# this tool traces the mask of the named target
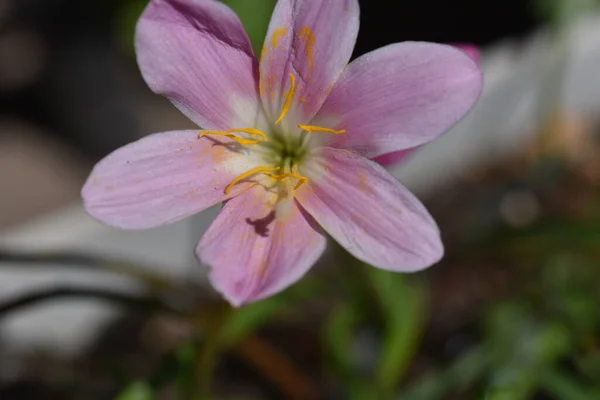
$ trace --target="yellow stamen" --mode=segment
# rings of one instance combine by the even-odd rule
[[[257,129],[251,128],[237,128],[235,129],[231,129],[227,130],[227,133],[231,133],[240,132],[245,133],[251,135],[259,136],[266,142],[268,142],[268,137],[261,131]]]
[[[249,145],[256,144],[260,142],[259,140],[250,140],[238,137],[232,134],[227,132],[217,131],[202,131],[204,132],[200,133],[198,137],[200,138],[207,135],[223,136],[231,139],[242,145]]]
[[[236,178],[227,186],[225,190],[225,194],[229,194],[231,190],[237,183],[246,178],[259,173],[269,172],[272,171],[276,171],[280,169],[280,167],[269,167],[261,166],[252,169],[240,175]]]
[[[320,132],[333,134],[337,135],[342,134],[346,132],[345,130],[335,130],[327,128],[317,126],[299,125],[297,127],[308,132]]]
[[[199,134],[199,138],[208,135],[224,136],[229,138],[233,140],[242,145],[247,145],[256,144],[260,142],[259,140],[246,139],[233,135],[233,133],[239,132],[248,134],[249,135],[259,136],[263,141],[268,142],[268,137],[261,131],[257,129],[251,128],[236,128],[234,129],[229,129],[226,131],[204,131]]]
[[[293,96],[294,96],[296,88],[295,83],[295,79],[294,75],[290,73],[289,76],[291,80],[289,92],[287,93],[285,101],[280,115],[276,121],[275,124],[279,124],[283,119],[289,110]]]
[[[268,173],[264,174],[280,182],[287,178],[294,178],[298,180],[293,190],[297,190],[302,184],[308,184],[308,178],[302,175],[300,175],[296,173],[286,173],[278,175],[276,175]]]

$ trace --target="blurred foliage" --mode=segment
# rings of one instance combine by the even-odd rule
[[[154,400],[154,395],[152,390],[147,383],[143,382],[135,382],[128,385],[114,400]]]
[[[409,280],[403,275],[395,273],[369,268],[369,272],[372,278],[373,288],[373,296],[378,300],[383,326],[382,343],[375,381],[384,392],[391,392],[400,383],[406,372],[412,359],[418,348],[427,317],[426,303],[425,299],[426,293],[422,284],[415,280]]]
[[[137,21],[147,4],[149,0],[127,0],[122,2],[121,6],[116,18],[114,30],[115,30],[115,36],[118,43],[123,50],[132,56],[134,56],[134,41],[135,29]]]
[[[600,0],[533,0],[534,9],[540,17],[551,22],[551,23],[557,27],[563,26],[569,23],[575,17],[582,14],[596,6],[600,5]]]
[[[259,56],[267,31],[269,21],[276,2],[276,0],[221,0],[234,10],[240,18],[252,43],[255,54]]]

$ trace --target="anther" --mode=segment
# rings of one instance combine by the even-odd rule
[[[231,129],[227,130],[227,133],[231,133],[240,132],[245,133],[247,134],[261,137],[265,142],[269,142],[268,138],[265,133],[257,129],[251,128],[234,128],[236,129]]]
[[[316,132],[328,133],[337,135],[342,134],[346,132],[345,130],[335,130],[328,128],[316,126],[303,125],[299,124],[298,127],[299,128],[303,130],[311,133]]]
[[[242,180],[256,174],[261,173],[276,171],[280,169],[280,167],[270,167],[260,166],[262,167],[257,167],[250,170],[240,175],[231,182],[225,189],[225,194],[228,194],[235,185]],[[271,174],[266,174],[269,175]]]
[[[259,143],[261,141],[255,140],[250,140],[238,137],[232,134],[227,132],[217,131],[203,131],[203,132],[199,134],[198,138],[208,135],[223,136],[233,140],[242,145],[250,145]]]
[[[308,178],[302,175],[300,175],[296,173],[286,173],[278,175],[270,174],[267,173],[266,175],[280,182],[287,178],[293,178],[298,180],[293,190],[297,190],[302,184],[308,184]]]
[[[281,113],[275,123],[275,124],[279,124],[283,119],[289,110],[290,106],[291,106],[291,102],[296,90],[295,79],[294,75],[290,73],[289,76],[291,81],[290,84],[290,88],[286,96],[285,102],[284,102]]]
[[[230,129],[226,131],[209,131],[211,130],[204,131],[199,134],[198,138],[208,135],[223,136],[231,139],[242,145],[249,145],[256,144],[260,142],[260,140],[240,138],[232,133],[239,132],[245,133],[251,135],[258,136],[266,142],[268,142],[268,138],[264,133],[257,129],[251,128],[236,128],[234,129]]]

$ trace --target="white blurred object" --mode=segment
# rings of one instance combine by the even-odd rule
[[[469,116],[450,132],[422,149],[406,163],[393,169],[393,173],[405,184],[419,195],[429,195],[443,184],[449,184],[474,167],[496,162],[520,149],[535,131],[542,72],[548,60],[548,50],[553,48],[547,32],[540,32],[526,42],[505,42],[488,49],[483,54],[482,65],[485,76],[485,87],[481,99]],[[68,209],[14,229],[0,233],[0,246],[20,250],[65,250],[117,257],[164,267],[160,272],[176,279],[187,279],[198,270],[192,254],[195,243],[214,216],[218,208],[214,208],[190,220],[148,231],[123,231],[109,228],[90,219],[78,204]],[[44,347],[69,354],[76,354],[92,341],[97,330],[115,316],[116,310],[96,302],[62,301],[60,306],[46,305],[20,311],[0,321],[0,335],[15,346],[26,348],[33,346]],[[597,75],[600,70],[600,15],[594,14],[581,19],[568,34],[570,56],[564,83],[564,104],[568,111],[597,115],[600,108],[600,80]],[[134,284],[113,276],[99,279],[98,274],[79,273],[51,268],[44,272],[19,270],[19,265],[12,269],[0,268],[0,301],[32,288],[55,283],[128,288],[134,289]]]

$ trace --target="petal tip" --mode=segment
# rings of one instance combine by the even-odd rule
[[[208,266],[210,270],[209,275],[209,281],[212,287],[234,308],[240,308],[248,304],[252,303],[261,299],[260,297],[253,296],[245,290],[240,290],[240,286],[234,283],[230,285],[231,279],[229,280],[217,277],[215,271],[212,267]],[[200,262],[201,264],[206,265],[205,263]]]
[[[208,268],[208,280],[210,284],[217,293],[234,308],[239,308],[256,301],[260,300],[260,297],[252,296],[253,292],[252,291],[244,290],[245,285],[241,285],[236,281],[236,277],[228,273],[224,273],[210,264],[209,262],[202,257],[202,255],[205,249],[202,246],[202,240],[201,240],[195,250],[195,257],[199,264],[204,268]]]

